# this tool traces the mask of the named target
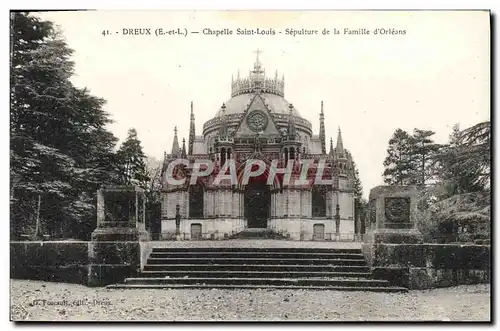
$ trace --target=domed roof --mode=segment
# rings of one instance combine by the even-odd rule
[[[281,114],[289,114],[289,107],[290,103],[284,98],[284,76],[279,79],[277,70],[273,78],[266,76],[265,71],[259,59],[260,50],[256,51],[257,57],[254,66],[247,77],[240,77],[239,72],[236,79],[233,78],[231,84],[231,98],[225,104],[225,114],[228,115],[241,113],[245,112],[257,93],[261,96],[265,105],[269,108],[272,113]],[[299,113],[294,107],[292,115],[300,117]],[[222,111],[220,108],[215,117],[222,115]]]
[[[255,95],[256,94],[250,93],[246,93],[237,95],[228,100],[225,104],[226,107],[225,112],[226,115],[244,113],[248,107]],[[275,94],[267,93],[261,93],[261,95],[265,101],[268,107],[272,113],[289,115],[289,107],[290,103],[283,97]],[[295,107],[293,109],[293,115],[296,116],[301,117],[300,113],[299,113]],[[216,114],[216,116],[221,116],[223,110],[219,110]]]

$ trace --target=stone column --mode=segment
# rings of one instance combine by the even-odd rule
[[[335,236],[337,241],[341,240],[340,239],[340,207],[338,203],[336,204],[335,221]]]
[[[176,236],[179,236],[180,234],[180,222],[181,218],[180,213],[180,205],[178,204],[177,203],[176,208],[175,222],[176,228]],[[176,239],[179,240],[179,238]]]
[[[354,201],[354,239],[355,241],[359,241],[360,239],[360,202],[358,198],[355,198]]]
[[[361,230],[360,232],[361,224],[361,216],[359,212],[356,214],[355,225],[355,236],[354,240],[356,241],[360,241],[361,239]]]

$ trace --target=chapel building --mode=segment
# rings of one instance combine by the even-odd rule
[[[293,240],[353,240],[355,233],[355,209],[353,160],[349,151],[344,148],[341,132],[339,127],[335,147],[331,138],[328,149],[326,143],[325,118],[322,100],[319,109],[319,133],[314,133],[311,122],[302,117],[298,109],[285,99],[285,85],[284,76],[267,77],[257,54],[257,58],[248,76],[233,78],[231,84],[231,98],[222,104],[212,119],[204,123],[201,136],[196,133],[193,105],[191,101],[189,138],[180,145],[175,128],[172,150],[164,157],[162,177],[161,239],[172,239],[178,235],[185,240],[230,238],[250,229],[264,229]],[[190,176],[193,170],[190,166],[175,166],[175,178],[186,178],[185,183],[173,185],[167,181],[169,164],[179,159],[186,159],[193,163],[198,160],[209,160],[213,162],[213,172],[208,176],[198,177],[194,185],[190,185]],[[295,185],[301,175],[301,166],[306,159],[317,164],[322,163],[325,167],[321,178],[329,179],[332,184],[316,185],[317,174],[313,167],[307,171],[307,185]],[[257,159],[267,164],[264,173],[245,182],[242,175],[247,161]],[[237,182],[227,181],[216,182],[216,176],[229,160],[235,164]],[[292,172],[290,182],[285,183],[283,174],[277,173],[269,184],[268,180],[273,162],[277,162],[279,170],[291,164]],[[180,222],[176,222],[177,213],[180,217]]]

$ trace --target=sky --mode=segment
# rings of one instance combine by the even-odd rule
[[[434,130],[437,143],[446,142],[454,124],[459,123],[462,129],[490,118],[490,25],[488,12],[474,11],[389,11],[267,11],[134,11],[47,12],[38,15],[59,25],[69,47],[74,50],[75,74],[73,81],[78,87],[87,87],[92,94],[107,100],[105,110],[109,112],[114,122],[109,128],[122,142],[129,128],[135,127],[146,154],[162,160],[164,151],[171,152],[174,126],[178,127],[180,140],[188,140],[190,101],[194,103],[197,135],[201,135],[203,123],[214,117],[220,106],[230,98],[231,77],[239,71],[243,77],[253,66],[256,48],[261,50],[260,59],[267,73],[273,76],[276,70],[285,77],[285,97],[313,126],[316,135],[319,131],[320,103],[324,101],[325,123],[328,142],[332,136],[335,144],[338,127],[342,130],[344,147],[349,149],[359,170],[365,197],[371,188],[382,184],[383,163],[390,138],[397,127],[411,132],[414,128]],[[200,34],[154,36],[156,28],[200,31]],[[276,35],[236,35],[237,29],[274,29]],[[320,35],[287,35],[284,29],[317,29]],[[201,33],[206,27],[213,30],[231,29],[235,33],[218,37]],[[152,35],[123,35],[123,29],[151,29]],[[405,31],[401,34],[373,35],[374,29]],[[339,30],[339,35],[321,35],[322,29]],[[371,34],[344,34],[344,29],[366,31]]]

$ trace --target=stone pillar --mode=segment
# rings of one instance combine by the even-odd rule
[[[145,227],[145,194],[141,188],[133,186],[107,186],[97,192],[97,228],[92,234],[89,246],[89,257],[90,263],[88,271],[88,286],[102,286],[113,283],[122,282],[125,278],[136,276],[143,266],[151,250],[151,245],[149,241],[149,235]]]
[[[354,232],[355,234],[354,239],[355,241],[359,241],[360,239],[360,225],[361,221],[360,214],[361,204],[358,198],[355,198],[354,203]]]
[[[374,188],[370,191],[369,202],[369,223],[366,228],[365,242],[382,243],[418,243],[422,242],[422,235],[417,228],[416,220],[417,206],[417,191],[416,187],[410,186],[379,186]]]
[[[340,207],[338,203],[336,204],[335,221],[335,236],[337,241],[340,240]]]
[[[355,225],[355,236],[354,240],[356,241],[360,241],[361,239],[361,216],[359,212],[356,214]]]
[[[178,203],[176,206],[175,225],[176,223],[176,236],[179,236],[180,234],[180,222],[181,218],[180,213],[180,206]]]

